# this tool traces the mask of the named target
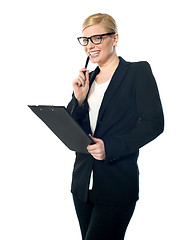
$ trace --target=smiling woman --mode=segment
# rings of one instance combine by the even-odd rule
[[[115,49],[116,44],[117,46],[118,39],[118,35],[117,26],[115,20],[110,16],[111,15],[98,13],[90,16],[83,22],[82,29],[83,37],[78,38],[79,42],[84,46],[85,53],[90,56],[91,60],[93,63],[97,63],[102,65],[107,59],[107,58],[104,59],[104,55],[102,56],[107,47],[108,45],[110,48],[109,41],[113,43],[109,52],[109,48],[108,51],[112,56],[110,57],[117,57]],[[98,61],[97,57],[101,56],[100,61]],[[107,39],[106,41],[104,40]]]
[[[116,49],[118,38],[117,27],[114,19],[110,16],[106,14],[96,14],[89,17],[84,21],[82,32],[83,36],[78,38],[79,42],[84,48],[86,55],[89,56],[91,62],[95,63],[99,66],[91,73],[84,68],[79,71],[79,75],[73,82],[74,95],[67,108],[69,112],[85,131],[93,140],[94,144],[87,147],[88,154],[76,153],[76,160],[74,166],[71,191],[73,195],[74,203],[80,225],[83,240],[123,240],[126,230],[135,208],[136,201],[138,200],[139,184],[139,174],[137,162],[140,148],[154,139],[163,132],[164,124],[163,112],[157,86],[149,64],[146,62],[127,62],[122,58],[117,56]]]

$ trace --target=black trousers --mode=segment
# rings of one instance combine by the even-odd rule
[[[125,235],[126,230],[134,211],[136,203],[128,206],[120,206],[102,205],[94,204],[89,201],[85,203],[81,202],[76,196],[73,196],[74,203],[80,227],[83,240],[123,240]]]

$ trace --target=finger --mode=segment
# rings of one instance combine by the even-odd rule
[[[76,80],[75,81],[78,79],[80,82],[81,80],[81,83],[84,87],[86,79],[86,78],[83,72],[84,70],[85,69],[81,69],[79,72],[79,74]]]
[[[94,145],[88,145],[87,150],[90,152],[96,151],[98,149],[96,145],[97,144],[92,144]]]
[[[95,141],[93,136],[90,134],[89,135],[89,136],[93,141],[94,142],[92,145],[88,145],[91,146],[96,145],[94,143],[96,143],[96,141]]]
[[[79,75],[84,79],[86,80],[86,74],[87,70],[84,68],[79,71]]]
[[[86,75],[85,73],[86,81],[88,84],[89,82],[89,70],[86,70]]]
[[[92,155],[98,154],[102,154],[102,151],[99,149],[94,149],[96,150],[91,150],[88,152]]]
[[[92,156],[97,160],[104,160],[102,155],[100,154],[93,154]]]
[[[82,80],[86,81],[86,75],[85,77],[84,72],[80,72],[79,76]]]
[[[96,138],[94,138],[90,133],[89,135],[94,142],[96,143],[100,141],[100,139]]]
[[[77,79],[73,82],[73,86],[78,85],[80,87],[82,84],[81,80]]]
[[[75,84],[77,81],[80,85],[84,86],[85,84],[85,79],[84,79],[79,75],[77,79],[75,80]]]
[[[79,70],[79,72],[83,72],[87,71],[86,68],[83,68]]]

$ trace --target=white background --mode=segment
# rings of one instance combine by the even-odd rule
[[[24,0],[0,0],[0,102],[1,106],[0,125],[1,146],[0,159],[0,239],[41,240],[81,239],[78,223],[75,212],[70,191],[71,177],[74,161],[74,153],[68,150],[34,114],[28,109],[27,104],[39,104],[66,105],[70,101],[72,92],[72,82],[76,77],[80,68],[84,66],[86,57],[76,38],[81,35],[81,26],[84,19],[89,15],[100,12],[111,14],[117,21],[120,37],[117,53],[128,61],[138,61],[145,60],[150,63],[159,88],[165,115],[165,132],[153,142],[141,149],[139,161],[140,175],[140,198],[133,217],[128,229],[125,239],[140,240],[138,239],[159,240],[181,239],[193,240],[192,227],[193,217],[192,170],[192,135],[193,131],[192,96],[192,85],[193,75],[192,71],[193,39],[191,35],[193,18],[192,17],[191,1],[166,0],[104,1]],[[90,71],[96,67],[89,64]]]

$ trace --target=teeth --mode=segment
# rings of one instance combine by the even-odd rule
[[[90,55],[93,55],[99,53],[99,51],[94,51],[96,52],[89,52]]]

